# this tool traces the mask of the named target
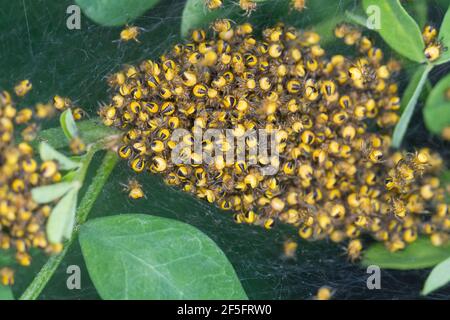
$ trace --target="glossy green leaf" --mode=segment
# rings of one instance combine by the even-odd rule
[[[79,131],[75,122],[71,109],[67,109],[61,114],[60,119],[60,124],[66,137],[69,141],[75,137],[79,136]]]
[[[407,1],[402,2],[402,4],[405,8],[417,22],[421,30],[422,30],[426,23],[428,19],[428,2],[425,0],[421,0],[417,1]]]
[[[440,29],[438,37],[439,40],[442,40],[443,45],[447,48],[441,55],[441,56],[436,62],[435,60],[435,64],[441,64],[450,61],[450,5],[448,5],[448,8],[445,15],[440,27]]]
[[[66,182],[62,182],[55,184],[33,188],[31,192],[32,192],[32,197],[35,202],[41,204],[48,203],[53,201],[61,197],[65,194],[70,190],[78,187],[78,183]]]
[[[364,266],[373,265],[377,265],[382,268],[391,269],[404,270],[428,268],[432,267],[449,257],[450,253],[450,245],[438,247],[432,245],[429,239],[425,238],[419,238],[413,243],[407,246],[404,250],[392,253],[388,251],[382,243],[374,244],[365,251],[362,263]]]
[[[127,214],[91,220],[82,226],[80,232],[80,242],[82,250],[90,276],[96,288],[103,299],[247,299],[246,295],[232,266],[224,254],[211,239],[197,229],[187,224],[171,219],[139,214]]]
[[[61,170],[71,170],[79,167],[79,163],[76,162],[70,159],[61,153],[59,152],[47,143],[45,142],[41,142],[39,148],[40,156],[43,161],[52,160],[53,160],[57,161]]]
[[[77,170],[73,170],[75,171],[70,171],[65,174],[61,179],[62,182],[70,182],[74,181],[74,180],[78,175],[79,174]]]
[[[450,101],[445,97],[445,93],[450,87],[450,74],[448,74],[438,82],[432,90],[426,102],[423,112],[424,120],[427,127],[431,132],[437,134],[441,134],[442,130],[446,127],[450,126]]]
[[[160,0],[74,0],[81,8],[85,15],[98,24],[105,26],[116,26],[123,25],[140,16],[146,11],[156,5]]]
[[[0,285],[0,300],[14,300],[14,297],[10,286],[5,286],[1,284]]]
[[[77,122],[77,126],[79,130],[82,140],[87,144],[93,143],[98,141],[107,137],[111,137],[118,132],[115,128],[103,126],[99,118],[94,118]],[[44,141],[53,146],[54,148],[59,149],[68,146],[68,140],[64,138],[65,135],[61,127],[57,127],[53,128],[50,128],[39,132],[36,141]]]
[[[432,68],[431,64],[425,67],[418,70],[421,74],[419,80],[416,85],[412,84],[412,88],[407,88],[411,91],[413,91],[412,95],[405,97],[407,100],[406,106],[394,130],[392,144],[394,148],[398,148],[401,144],[404,136],[406,132],[410,121],[419,97],[426,82],[428,75]],[[407,91],[408,95],[412,92],[408,92]],[[405,103],[404,101],[401,103]]]
[[[450,258],[449,258],[436,265],[433,269],[427,279],[424,285],[422,292],[423,295],[427,295],[432,292],[444,286],[450,282]]]
[[[73,189],[68,192],[65,195],[55,206],[51,212],[49,218],[47,222],[46,230],[48,239],[52,243],[61,243],[64,238],[69,238],[72,232],[75,221],[75,214],[77,202],[78,189]]]
[[[391,48],[403,56],[411,60],[418,62],[424,62],[426,59],[423,52],[425,47],[422,37],[420,28],[414,20],[401,5],[399,0],[363,0],[363,7],[367,14],[367,8],[379,8],[380,29],[376,30]]]

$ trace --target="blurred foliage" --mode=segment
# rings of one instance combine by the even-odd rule
[[[138,17],[157,4],[160,0],[116,0],[112,1],[106,0],[76,0],[75,2],[80,6],[84,13],[84,14],[97,23],[104,26],[119,26],[129,22]]]
[[[413,243],[407,246],[404,250],[393,253],[386,249],[383,244],[378,243],[370,247],[364,254],[364,258],[362,262],[363,266],[373,265],[377,265],[382,268],[402,270],[429,268],[434,266],[450,256],[450,245],[438,247],[432,245],[429,239],[424,238],[420,238]]]
[[[447,3],[447,10],[445,15],[440,26],[440,31],[438,35],[438,39],[442,40],[443,44],[443,45],[446,49],[442,54],[438,61],[435,62],[440,64],[443,63],[450,61],[450,50],[449,52],[448,48],[450,45],[450,3]]]
[[[14,297],[10,287],[9,286],[5,286],[1,284],[0,285],[0,300],[14,300]]]
[[[450,74],[449,74],[443,78],[435,85],[427,99],[426,104],[423,110],[423,114],[426,126],[432,132],[436,134],[440,135],[442,131],[445,127],[450,127],[450,99],[446,96],[450,88]]]
[[[437,265],[432,271],[426,281],[423,289],[422,294],[426,295],[446,285],[450,280],[450,257]]]

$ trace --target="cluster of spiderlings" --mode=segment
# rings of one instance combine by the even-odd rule
[[[111,102],[99,111],[105,125],[118,127],[124,131],[122,144],[118,148],[119,156],[127,160],[131,168],[137,172],[149,171],[163,174],[167,183],[178,186],[227,210],[235,211],[235,222],[261,225],[269,229],[278,221],[296,226],[303,239],[321,239],[328,237],[337,243],[348,239],[348,255],[355,260],[362,250],[361,235],[368,234],[385,243],[390,250],[398,250],[416,239],[419,232],[429,234],[436,245],[445,242],[450,224],[447,208],[443,201],[444,191],[433,174],[440,169],[442,162],[438,155],[424,149],[416,153],[389,153],[390,135],[399,118],[396,112],[400,105],[396,83],[391,79],[400,66],[395,61],[383,62],[383,52],[349,26],[339,25],[335,34],[358,47],[358,57],[354,58],[337,55],[328,58],[319,43],[319,35],[310,31],[300,31],[279,24],[262,32],[262,41],[252,36],[252,25],[246,24],[232,27],[229,20],[220,20],[213,23],[214,37],[208,38],[204,30],[194,30],[191,42],[177,45],[157,62],[146,59],[138,66],[128,66],[110,77],[109,82],[114,92]],[[275,175],[262,175],[259,168],[275,160],[263,156],[256,159],[256,164],[249,165],[245,162],[226,163],[221,155],[216,155],[212,164],[176,164],[171,159],[171,150],[177,145],[171,134],[179,127],[190,131],[182,140],[189,147],[197,130],[231,128],[236,137],[242,136],[246,130],[261,129],[275,133],[278,144],[280,171]],[[230,147],[225,139],[202,140],[203,150],[225,150]],[[196,162],[203,157],[188,148],[187,157]],[[247,148],[258,142],[250,138],[246,143]],[[378,127],[376,132],[369,132],[368,125]]]
[[[45,161],[41,163],[37,160],[29,143],[35,135],[30,132],[36,132],[37,125],[34,121],[40,120],[49,117],[55,112],[52,104],[37,104],[34,109],[28,108],[17,109],[8,91],[2,91],[0,95],[0,248],[6,250],[11,249],[15,250],[18,263],[24,266],[30,265],[31,259],[29,252],[30,247],[40,248],[48,252],[54,252],[60,250],[60,245],[50,245],[46,237],[45,228],[45,223],[51,210],[51,206],[38,204],[32,199],[31,192],[32,188],[44,185],[58,181],[61,177],[56,163],[52,161]],[[11,279],[9,269],[2,269],[0,273],[2,283],[11,283]],[[15,89],[17,96],[23,96],[31,84],[25,86],[26,82],[22,82]],[[16,143],[15,138],[16,131],[21,131],[22,141]]]
[[[436,38],[438,34],[438,30],[434,26],[426,25],[422,32],[422,36],[425,44],[425,48],[424,53],[426,58],[430,61],[434,61],[439,58],[443,51],[447,50],[447,48],[443,46],[442,41]]]

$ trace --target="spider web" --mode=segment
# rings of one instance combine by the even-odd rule
[[[231,215],[176,189],[166,186],[159,177],[147,174],[139,176],[139,180],[144,184],[147,196],[147,201],[131,202],[123,193],[120,184],[128,180],[131,173],[126,164],[121,163],[115,170],[91,212],[91,218],[121,213],[145,213],[177,219],[199,228],[215,241],[231,261],[249,297],[253,299],[309,299],[315,294],[318,288],[325,285],[333,288],[337,299],[394,299],[417,298],[429,270],[405,272],[382,270],[381,290],[368,290],[366,284],[368,275],[365,269],[346,260],[343,248],[327,241],[315,242],[299,241],[296,259],[284,259],[282,253],[283,242],[288,239],[298,239],[295,230],[287,226],[278,226],[269,232],[257,227],[234,224]],[[125,64],[132,64],[148,58],[154,59],[180,40],[180,25],[185,1],[165,0],[132,23],[145,29],[139,38],[142,43],[117,44],[120,28],[107,28],[96,25],[83,16],[81,30],[68,30],[66,26],[66,8],[73,3],[66,1],[24,0],[16,1],[0,0],[0,88],[9,89],[21,79],[31,79],[34,88],[31,94],[21,101],[22,107],[40,101],[47,101],[56,94],[68,96],[89,112],[90,116],[95,116],[98,103],[109,99],[105,77]],[[42,299],[89,299],[98,298],[83,261],[79,245],[75,243],[41,296]],[[330,6],[324,7],[318,18],[307,13],[297,16],[290,14],[283,19],[302,28],[308,28],[326,12],[343,17],[345,11],[359,6],[357,1],[330,1]],[[419,113],[416,113],[407,140],[409,146],[425,145],[443,151],[447,160],[450,148],[427,134]],[[14,292],[17,296],[28,284],[45,261],[46,257],[37,255],[32,266],[18,271]],[[74,263],[82,268],[82,290],[68,290],[66,284],[66,268]],[[260,26],[276,21],[269,9],[253,12],[250,18]],[[443,10],[434,2],[429,13],[438,21],[442,20]],[[341,52],[349,49],[334,43],[325,46],[329,52]],[[432,73],[432,82],[449,71],[448,65]],[[402,88],[405,86],[406,74],[413,71],[413,65],[405,65],[406,72],[398,79]],[[450,297],[450,290],[441,290],[430,297],[443,299]],[[44,123],[43,127],[55,125],[55,121]],[[96,170],[93,164],[90,175]],[[377,38],[377,44],[383,43]]]

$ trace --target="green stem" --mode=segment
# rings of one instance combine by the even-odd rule
[[[36,300],[60,264],[67,252],[70,246],[75,240],[77,238],[80,226],[86,221],[88,215],[107,180],[115,166],[118,159],[116,154],[109,150],[104,157],[100,166],[98,169],[96,174],[88,188],[78,208],[76,216],[76,225],[69,240],[68,239],[64,245],[64,249],[58,254],[50,257],[24,292],[19,299],[22,300]],[[86,167],[88,167],[91,159],[96,150],[92,147],[92,152],[88,152],[86,158],[90,157],[90,159],[87,163]],[[87,170],[81,174],[85,175]]]
[[[426,82],[429,72],[432,70],[433,66],[432,64],[427,64],[412,95],[407,104],[401,116],[399,121],[396,126],[393,133],[392,144],[393,148],[399,148],[402,142],[412,116],[419,97],[422,90]]]

